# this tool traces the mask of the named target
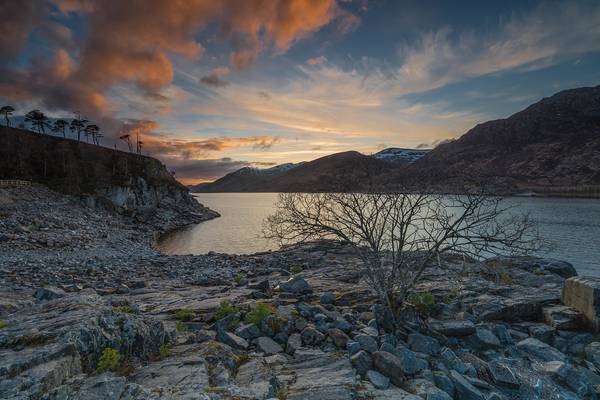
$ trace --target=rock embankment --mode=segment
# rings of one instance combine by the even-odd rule
[[[149,250],[127,256],[118,241],[91,235],[87,257],[76,257],[78,251],[61,253],[36,241],[43,235],[62,229],[49,212],[30,210],[31,218],[38,218],[42,227],[1,244],[0,371],[0,399],[356,399],[482,399],[596,399],[600,382],[600,337],[589,327],[590,320],[579,306],[567,299],[577,279],[569,263],[535,258],[495,258],[480,262],[447,257],[442,267],[431,265],[417,289],[418,294],[397,314],[402,322],[395,328],[388,311],[379,304],[357,273],[359,262],[347,247],[334,243],[313,243],[272,252],[245,256],[214,254],[202,256],[161,256]],[[146,239],[142,229],[136,237],[130,225],[105,224],[88,214],[89,224],[110,236],[120,231],[126,248]],[[61,221],[84,234],[84,227],[75,227],[85,211],[79,208]],[[2,221],[24,218],[16,206]]]

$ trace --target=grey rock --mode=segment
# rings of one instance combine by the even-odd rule
[[[590,390],[590,382],[588,378],[584,373],[577,370],[568,364],[561,361],[552,361],[544,363],[540,366],[540,370],[551,375],[557,380],[566,385],[580,396],[585,396]]]
[[[493,361],[488,364],[489,372],[494,383],[500,386],[503,386],[514,389],[519,387],[520,383],[518,379],[515,374],[509,366],[505,364],[498,361]]]
[[[517,343],[517,348],[523,351],[544,361],[566,361],[567,357],[563,353],[547,344],[537,339],[533,338],[528,338]]]
[[[376,352],[378,349],[378,345],[376,340],[371,336],[367,335],[359,334],[354,337],[354,341],[358,342],[363,350],[368,351],[366,352],[372,353]]]
[[[353,366],[360,375],[364,376],[368,370],[370,370],[373,364],[371,357],[366,351],[362,350],[355,354],[350,357],[350,360]]]
[[[320,344],[325,338],[325,335],[317,330],[311,326],[307,326],[307,327],[303,329],[301,333],[302,343],[307,346],[312,346]]]
[[[437,339],[431,337],[416,333],[408,335],[408,344],[411,350],[418,352],[427,354],[434,355],[438,353],[440,349],[440,345]]]
[[[530,336],[547,343],[550,343],[555,332],[555,329],[545,324],[540,323],[536,323],[531,325],[528,329]]]
[[[67,294],[65,291],[57,287],[47,286],[48,287],[38,288],[34,294],[34,298],[41,301],[46,300],[51,300],[63,297]]]
[[[366,377],[373,385],[376,389],[380,389],[384,390],[388,388],[390,383],[390,379],[389,378],[374,370],[370,370],[366,372]]]
[[[400,363],[400,367],[403,373],[409,375],[415,374],[421,371],[426,369],[428,366],[427,361],[417,357],[417,354],[406,348],[402,347],[397,347],[393,354],[399,359]]]
[[[286,292],[297,294],[305,294],[312,293],[312,288],[310,284],[306,280],[300,276],[295,276],[287,281],[280,283],[279,287],[281,291]]]
[[[375,304],[372,308],[373,315],[374,315],[377,322],[378,327],[382,328],[385,332],[392,333],[394,330],[394,321],[395,319],[393,314],[389,308],[384,306],[380,304]]]
[[[443,321],[437,321],[431,324],[431,327],[435,330],[444,335],[454,337],[467,336],[475,333],[475,326],[473,322],[468,320],[447,320]]]
[[[373,364],[376,370],[390,379],[393,384],[400,387],[402,385],[404,376],[402,361],[398,357],[393,354],[386,352],[378,351],[373,354]]]
[[[445,347],[440,350],[440,355],[443,362],[447,367],[448,369],[452,369],[457,371],[461,374],[467,372],[467,365],[450,349]]]
[[[441,389],[435,386],[431,381],[424,379],[414,379],[408,383],[408,384],[405,388],[419,396],[424,399],[433,400],[452,400],[452,396],[447,393]]]
[[[300,334],[298,333],[294,333],[289,336],[289,337],[287,341],[286,348],[286,353],[293,355],[297,349],[298,350],[302,345],[302,339]]]
[[[249,340],[254,339],[260,337],[261,333],[259,328],[254,324],[243,324],[238,327],[235,332],[238,336],[244,339]]]
[[[478,350],[485,350],[499,348],[501,345],[500,341],[490,330],[482,328],[477,328],[474,334],[469,337],[469,342],[472,347]]]
[[[338,349],[345,349],[347,346],[348,341],[350,340],[348,336],[341,330],[339,329],[333,328],[328,330],[329,335]]]
[[[335,293],[330,292],[326,292],[320,295],[320,303],[324,305],[334,304],[336,299],[336,297]]]
[[[493,332],[498,338],[503,345],[510,345],[514,344],[514,341],[508,329],[503,325],[495,325],[493,329]]]
[[[455,387],[453,382],[445,372],[438,371],[433,372],[434,381],[435,385],[446,393],[452,398],[454,397]]]
[[[243,350],[247,350],[249,346],[248,342],[244,339],[230,332],[224,331],[217,331],[217,340],[235,349]]]
[[[283,352],[283,348],[276,342],[272,339],[268,337],[258,337],[256,344],[258,350],[266,354],[266,355],[270,355],[279,353]]]
[[[456,390],[457,398],[461,400],[485,400],[485,396],[475,387],[462,375],[456,371],[452,370],[449,375],[455,385]]]
[[[565,261],[558,260],[552,259],[541,259],[536,263],[544,270],[553,273],[560,276],[565,279],[577,276],[577,272],[573,265]]]
[[[574,308],[560,305],[555,305],[557,306],[545,307],[542,310],[544,321],[551,326],[557,329],[566,330],[578,329],[582,327],[584,323],[584,317],[579,311]]]
[[[347,343],[347,349],[350,355],[352,355],[358,352],[361,348],[360,344],[358,342],[350,341],[348,342]]]
[[[593,363],[596,368],[600,370],[600,342],[592,342],[585,346],[585,356],[587,360]]]

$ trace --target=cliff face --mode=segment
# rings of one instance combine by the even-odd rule
[[[200,205],[192,198],[185,186],[176,181],[163,164],[156,159],[58,137],[38,134],[24,130],[2,127],[0,131],[0,179],[20,179],[43,184],[57,191],[79,197],[90,206],[102,206],[156,225],[161,230],[168,229],[181,224],[186,220],[194,222],[212,217],[216,215]]]

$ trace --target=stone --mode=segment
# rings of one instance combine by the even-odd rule
[[[434,381],[435,385],[446,393],[452,398],[454,397],[455,387],[453,382],[445,372],[439,371],[434,371],[433,373]]]
[[[224,331],[222,330],[217,332],[217,340],[235,349],[242,350],[247,350],[249,346],[248,342],[244,339],[230,332]]]
[[[279,344],[269,337],[263,336],[258,338],[256,343],[257,349],[267,355],[271,355],[283,352],[283,348]]]
[[[475,333],[476,328],[473,322],[469,320],[447,320],[443,321],[437,321],[432,323],[431,327],[438,332],[446,336],[455,337],[467,336]]]
[[[530,336],[531,336],[544,342],[549,343],[552,339],[555,332],[555,329],[545,324],[539,323],[530,325],[528,329]]]
[[[312,346],[320,344],[325,338],[325,335],[313,327],[312,326],[308,326],[303,329],[301,333],[302,343],[307,346]]]
[[[358,342],[350,341],[348,342],[347,343],[347,349],[350,355],[352,355],[356,353],[361,350],[360,344]]]
[[[350,340],[348,336],[341,330],[339,329],[333,328],[328,330],[329,335],[338,349],[345,349],[347,346],[348,341]]]
[[[408,344],[411,350],[416,352],[434,355],[438,353],[440,349],[440,345],[437,339],[417,333],[413,333],[408,335]]]
[[[467,371],[467,367],[465,363],[450,349],[445,347],[440,350],[440,355],[443,362],[447,367],[449,369],[454,369],[460,373],[464,373]]]
[[[545,343],[537,339],[533,338],[528,338],[517,343],[517,348],[527,353],[544,361],[566,361],[567,358],[565,354]]]
[[[260,337],[261,333],[259,328],[254,324],[243,324],[236,329],[235,334],[244,339],[249,340],[254,339]]]
[[[477,328],[473,335],[469,336],[468,340],[470,345],[475,349],[480,350],[484,350],[493,349],[501,347],[500,341],[490,330],[482,328]]]
[[[286,353],[292,355],[294,354],[296,350],[300,348],[302,345],[302,339],[300,334],[298,333],[292,333],[288,338],[286,346]]]
[[[485,396],[475,387],[462,375],[456,371],[452,370],[449,375],[455,385],[456,393],[458,399],[463,400],[485,400]]]
[[[297,294],[308,294],[313,292],[312,288],[310,284],[306,280],[300,276],[295,276],[287,281],[279,283],[279,289],[283,292],[287,292]]]
[[[565,279],[577,276],[577,272],[573,265],[565,261],[558,260],[546,258],[537,261],[537,264],[542,270],[553,273],[560,276]]]
[[[496,385],[503,386],[514,389],[519,388],[520,383],[518,379],[510,367],[498,361],[493,361],[488,364],[488,370],[490,374],[493,381]]]
[[[579,395],[582,396],[586,395],[590,389],[590,382],[588,378],[584,373],[577,370],[568,364],[561,361],[553,361],[544,363],[540,366],[540,370],[552,376],[557,380],[566,385]]]
[[[336,299],[336,295],[334,293],[330,292],[326,292],[320,295],[320,303],[324,305],[334,304]]]
[[[587,345],[586,345],[584,349],[585,353],[585,358],[589,361],[593,363],[596,368],[600,370],[600,342],[592,342]]]
[[[57,287],[47,286],[48,287],[38,288],[34,294],[34,298],[41,301],[46,300],[51,300],[63,297],[67,294],[65,291]]]
[[[378,346],[377,342],[372,336],[361,334],[354,336],[354,341],[358,342],[363,350],[368,351],[366,352],[372,353],[376,352],[378,350]]]
[[[503,325],[495,325],[493,329],[493,332],[498,338],[503,345],[510,345],[514,344],[514,341],[508,329]]]
[[[257,290],[264,294],[269,295],[271,294],[271,289],[269,280],[263,280],[256,283],[252,283],[248,285],[249,290],[250,289]]]
[[[596,332],[600,331],[600,278],[590,277],[571,277],[565,281],[562,291],[561,298],[563,304],[574,308],[582,313],[593,330]]]
[[[371,357],[366,351],[362,350],[355,354],[350,357],[351,365],[356,369],[357,373],[364,377],[367,371],[371,369],[373,364]]]
[[[380,389],[384,390],[388,388],[390,383],[390,379],[389,378],[374,370],[370,370],[366,372],[366,377],[373,385],[376,389]]]
[[[429,380],[425,379],[414,379],[408,383],[408,384],[405,388],[419,396],[420,398],[430,400],[452,400],[452,396],[436,386],[434,383]]]
[[[544,320],[547,324],[557,329],[564,330],[574,330],[579,329],[583,326],[584,320],[583,315],[577,310],[571,307],[556,305],[557,306],[545,307],[542,310]]]
[[[390,379],[393,384],[399,387],[402,385],[404,376],[402,361],[398,357],[393,354],[386,352],[378,351],[373,354],[373,364],[378,372],[386,376]]]
[[[399,359],[400,363],[400,367],[403,373],[408,375],[412,375],[424,370],[428,367],[428,362],[416,356],[418,355],[407,348],[398,346],[395,350],[393,354]]]

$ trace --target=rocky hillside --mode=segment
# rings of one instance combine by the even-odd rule
[[[457,140],[441,145],[403,171],[401,176],[408,177],[416,175],[430,178],[434,183],[444,185],[461,184],[473,179],[490,183],[496,187],[511,190],[531,189],[543,191],[564,188],[600,186],[600,86],[563,91],[540,101],[505,119],[490,121],[477,125]]]
[[[78,197],[91,206],[102,206],[116,211],[122,214],[132,215],[141,220],[155,222],[163,229],[172,225],[178,225],[186,219],[190,222],[207,218],[211,213],[200,205],[190,196],[187,188],[175,180],[162,163],[156,159],[53,136],[41,135],[25,130],[0,127],[0,180],[18,179],[43,184],[56,191]],[[181,221],[173,223],[177,218]]]

